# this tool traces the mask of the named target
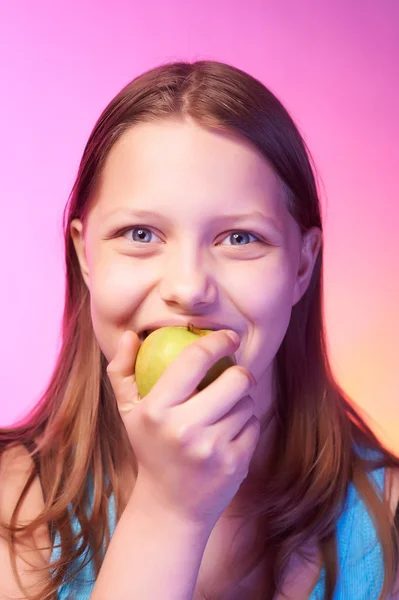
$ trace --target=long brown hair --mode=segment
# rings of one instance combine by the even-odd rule
[[[19,531],[30,533],[42,523],[50,524],[61,535],[61,559],[53,564],[42,598],[54,598],[69,565],[89,548],[97,575],[103,558],[100,545],[109,543],[108,500],[114,493],[117,521],[127,503],[125,477],[136,478],[137,466],[106,373],[107,364],[95,337],[91,322],[89,292],[83,280],[70,233],[71,219],[79,218],[86,223],[107,155],[118,138],[136,123],[188,116],[207,129],[230,131],[255,145],[274,169],[286,193],[287,206],[303,233],[315,226],[322,228],[320,201],[315,169],[308,148],[289,114],[277,98],[261,82],[235,67],[215,61],[199,61],[194,63],[178,62],[164,64],[141,75],[124,87],[105,109],[95,125],[85,148],[75,183],[64,213],[66,287],[62,331],[62,345],[48,387],[33,411],[13,427],[0,430],[0,451],[36,439],[45,501],[43,512],[31,524],[16,527],[19,507],[35,476],[34,467],[14,511],[10,526],[9,548],[14,547],[14,534]],[[274,410],[277,427],[262,480],[257,487],[248,514],[267,520],[267,537],[251,552],[248,569],[269,553],[269,571],[260,597],[269,599],[280,586],[282,574],[291,554],[316,533],[326,572],[326,600],[332,600],[338,572],[335,526],[352,481],[373,519],[383,549],[385,576],[381,600],[391,591],[396,574],[399,542],[386,498],[380,500],[367,475],[369,471],[382,467],[399,467],[399,459],[380,442],[360,414],[361,410],[348,398],[335,380],[329,364],[323,310],[323,251],[321,247],[308,290],[294,307],[286,335],[276,357],[278,393]],[[81,524],[80,549],[71,529],[68,504]],[[355,451],[355,445],[377,451],[379,458],[368,460]],[[87,512],[89,476],[93,486],[92,515]],[[26,592],[28,598],[40,599]]]

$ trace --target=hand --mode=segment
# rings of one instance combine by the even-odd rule
[[[231,366],[206,388],[199,392],[196,388],[210,367],[222,357],[233,354],[240,345],[222,330],[206,335],[185,347],[165,371],[144,399],[140,400],[135,381],[134,367],[140,344],[138,336],[131,330],[123,333],[117,353],[106,369],[116,397],[121,415],[138,462],[138,476],[135,486],[140,486],[142,496],[182,519],[213,526],[235,495],[248,473],[250,463],[259,439],[260,423],[254,415],[254,403],[249,394],[256,384],[254,378],[243,366]],[[124,409],[130,405],[130,412]]]

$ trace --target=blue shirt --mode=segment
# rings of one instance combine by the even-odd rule
[[[333,600],[377,600],[383,584],[384,570],[382,551],[375,527],[364,503],[351,482],[344,509],[336,524],[337,545],[339,569],[337,583]],[[93,565],[90,560],[82,571],[75,576],[73,580],[60,586],[58,592],[58,600],[88,600],[93,589],[95,581]],[[308,600],[324,600],[325,572],[323,567],[317,582]],[[385,469],[381,468],[368,473],[369,481],[374,480],[377,486],[377,491],[382,499],[384,492],[384,483]],[[109,513],[111,536],[115,528],[115,502],[112,494],[109,504]],[[76,518],[71,514],[73,533],[77,533],[81,530]],[[60,548],[54,548],[51,561],[60,558]],[[79,559],[81,564],[89,558],[87,551],[85,555]],[[55,544],[59,544],[60,540],[59,533],[55,535]],[[368,450],[367,454],[376,457],[375,452]]]

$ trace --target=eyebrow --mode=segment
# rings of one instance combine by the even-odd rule
[[[248,219],[257,219],[268,223],[281,233],[281,228],[273,217],[268,216],[257,210],[251,212],[232,214],[224,214],[216,216],[212,220],[217,223],[228,223]],[[136,217],[163,220],[167,222],[170,227],[172,224],[172,220],[166,216],[162,216],[160,213],[142,209],[117,208],[106,212],[103,215],[103,219],[107,219],[115,215],[120,215],[130,217]]]

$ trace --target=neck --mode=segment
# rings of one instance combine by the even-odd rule
[[[265,481],[265,473],[268,455],[272,446],[276,431],[276,422],[275,415],[271,414],[268,421],[265,420],[257,446],[251,461],[249,471],[247,477],[242,483],[238,491],[229,505],[224,512],[224,516],[228,518],[250,518],[250,516],[255,514],[253,509],[256,509],[256,499],[262,492],[262,485]]]

